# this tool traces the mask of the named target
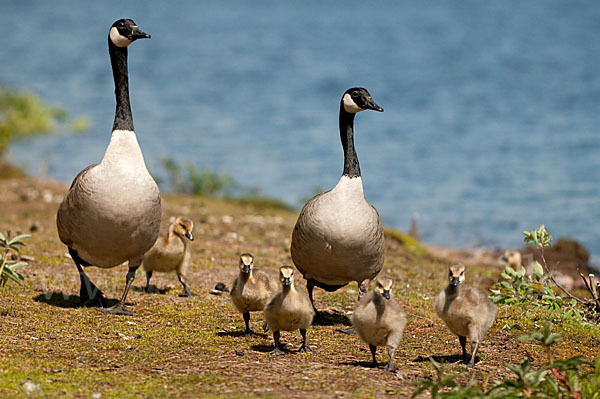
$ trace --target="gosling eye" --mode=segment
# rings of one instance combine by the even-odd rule
[[[463,270],[460,274],[461,276],[464,275],[464,271]]]

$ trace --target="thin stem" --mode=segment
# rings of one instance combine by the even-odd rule
[[[548,267],[544,255],[544,251],[542,246],[540,246],[540,256],[542,260],[544,269],[549,276],[551,281],[569,297],[572,299],[574,299],[578,302],[582,304],[589,304],[590,302],[582,299],[573,295],[566,289],[562,286],[555,280]]]

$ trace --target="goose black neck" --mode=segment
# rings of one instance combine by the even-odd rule
[[[134,131],[133,121],[129,96],[128,73],[127,56],[128,58],[127,47],[118,47],[108,38],[109,47],[109,51],[113,73],[115,87],[116,105],[115,117],[113,127],[113,131],[118,130],[123,130]]]
[[[353,129],[355,113],[349,113],[344,108],[343,99],[340,105],[339,123],[340,136],[344,152],[344,164],[343,175],[352,178],[361,176],[360,168],[358,158],[355,150],[353,136]]]

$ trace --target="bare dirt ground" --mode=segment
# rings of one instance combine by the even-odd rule
[[[163,219],[184,214],[196,222],[189,280],[198,297],[179,298],[181,288],[174,274],[154,274],[152,282],[162,293],[148,295],[140,289],[145,283],[144,273],[140,271],[128,298],[134,317],[104,315],[93,308],[78,308],[79,281],[76,269],[58,238],[55,226],[55,213],[67,186],[22,178],[0,181],[0,232],[32,233],[22,254],[33,258],[23,272],[26,281],[20,286],[10,282],[0,293],[0,397],[226,397],[410,397],[416,381],[433,376],[429,356],[443,363],[449,372],[460,374],[462,383],[488,376],[491,382],[509,374],[505,363],[517,363],[528,355],[537,366],[545,357],[533,343],[517,341],[517,337],[543,326],[538,317],[525,309],[501,307],[495,324],[481,347],[475,369],[468,369],[458,361],[459,344],[432,310],[432,300],[444,285],[448,265],[458,258],[468,265],[467,283],[489,288],[502,270],[488,254],[437,248],[424,252],[407,246],[391,235],[386,236],[387,253],[384,272],[395,279],[394,294],[410,317],[396,360],[398,375],[383,370],[388,355],[381,347],[378,352],[379,367],[371,368],[369,348],[355,336],[334,331],[349,324],[348,317],[358,293],[354,283],[334,293],[315,290],[317,307],[325,312],[329,325],[312,326],[307,335],[315,354],[270,355],[273,344],[271,335],[241,336],[243,321],[226,295],[216,296],[209,293],[218,281],[230,286],[236,273],[239,253],[253,252],[258,267],[276,274],[278,266],[291,263],[288,244],[297,213],[259,203],[246,203],[167,194],[163,199]],[[566,357],[582,354],[590,360],[595,356],[600,337],[596,327],[566,325],[556,326],[566,339],[557,347],[558,355]],[[127,267],[120,266],[110,270],[87,268],[88,276],[110,298],[118,299],[123,291]],[[300,333],[282,333],[282,341],[292,348],[300,347]],[[262,314],[252,314],[252,330],[261,332]],[[298,277],[296,285],[304,286],[304,281]]]

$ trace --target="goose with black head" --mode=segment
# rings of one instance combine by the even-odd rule
[[[129,268],[126,277],[126,286],[119,303],[112,307],[101,309],[107,313],[131,315],[131,311],[125,308],[125,301],[136,272],[142,262],[144,254],[152,247],[159,234],[161,214],[161,201],[157,185],[148,172],[134,129],[130,104],[128,78],[128,46],[138,39],[151,38],[130,19],[120,19],[111,26],[108,37],[108,45],[115,87],[116,109],[111,138],[101,162],[87,167],[77,175],[58,209],[57,226],[60,239],[66,245],[79,273],[81,285],[80,290],[80,305],[96,304],[105,305],[106,301],[101,291],[89,280],[82,267],[93,265],[107,270],[128,261]]]
[[[292,233],[291,254],[294,264],[307,280],[307,289],[314,308],[313,290],[316,286],[331,292],[340,288],[353,281],[359,284],[359,299],[367,292],[369,281],[377,276],[383,266],[385,249],[383,231],[378,212],[364,197],[360,167],[354,144],[354,119],[357,113],[364,110],[384,111],[376,104],[367,90],[363,88],[350,88],[343,95],[340,103],[339,120],[340,136],[344,154],[344,166],[342,175],[336,186],[331,190],[314,197],[306,203],[302,210]]]

